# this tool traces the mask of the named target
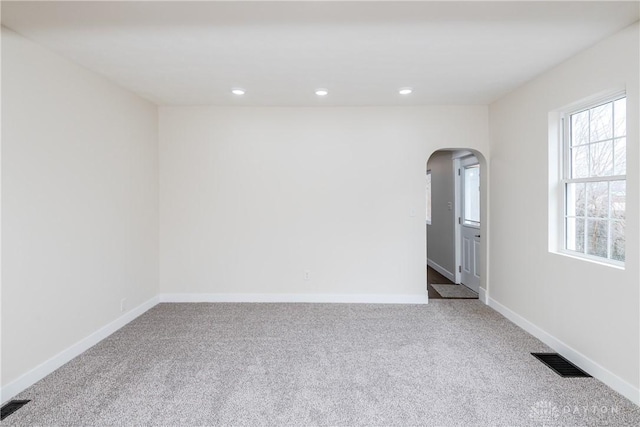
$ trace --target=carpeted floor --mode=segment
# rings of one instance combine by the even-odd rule
[[[423,305],[305,304],[160,304],[15,398],[33,401],[3,421],[2,425],[88,425],[249,425],[253,426],[306,425],[354,426],[358,425],[499,426],[583,425],[640,426],[640,409],[595,379],[562,379],[528,353],[550,351],[546,346],[476,300],[439,300]]]

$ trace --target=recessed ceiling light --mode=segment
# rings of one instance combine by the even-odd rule
[[[245,90],[241,88],[233,88],[231,92],[235,95],[243,95],[245,94]]]
[[[315,91],[316,96],[317,95],[320,96],[324,96],[328,95],[328,90],[323,88],[320,88]]]
[[[403,95],[407,95],[412,93],[412,88],[406,87],[399,89],[399,94]]]

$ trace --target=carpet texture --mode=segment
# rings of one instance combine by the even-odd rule
[[[430,284],[443,298],[470,299],[477,299],[479,295],[470,289],[463,285],[449,284]]]
[[[471,300],[437,300],[425,305],[308,304],[160,304],[16,397],[33,401],[3,421],[3,426],[65,425],[84,426],[119,425],[205,426],[209,425],[260,426],[300,425],[347,426],[556,426],[640,426],[639,408],[595,379],[563,379],[529,354],[533,352],[547,352],[549,348],[480,302]]]

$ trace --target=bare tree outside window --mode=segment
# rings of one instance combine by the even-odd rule
[[[566,142],[565,195],[565,249],[583,254],[625,262],[625,222],[626,186],[626,98],[622,96],[611,101],[570,114],[565,126],[568,126]]]

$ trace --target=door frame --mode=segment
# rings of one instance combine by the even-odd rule
[[[462,214],[462,203],[460,203],[462,190],[461,163],[462,159],[470,156],[474,156],[479,164],[481,177],[483,172],[481,160],[473,152],[466,150],[460,150],[452,153],[454,180],[454,241],[455,255],[454,282],[461,285],[462,247],[462,226],[461,222]],[[481,208],[481,225],[484,220],[482,216],[482,205]],[[481,244],[480,249],[484,249]]]

